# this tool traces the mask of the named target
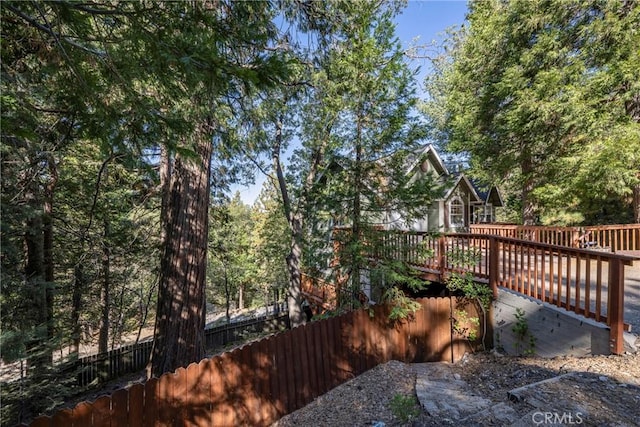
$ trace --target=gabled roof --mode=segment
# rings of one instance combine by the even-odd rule
[[[475,200],[471,203],[484,203],[490,202],[495,206],[503,206],[503,201],[500,193],[494,185],[486,189],[467,177],[463,172],[460,171],[455,173],[455,178],[450,186],[446,188],[444,199],[448,199],[461,182],[466,186]],[[424,161],[429,160],[440,177],[444,179],[450,178],[454,176],[438,153],[433,144],[426,144],[413,152],[408,158],[408,166],[406,171],[407,175],[413,173]]]
[[[491,202],[494,206],[498,207],[502,207],[504,204],[500,193],[495,186],[485,187],[481,187],[476,181],[470,180],[471,184],[473,185],[475,190],[481,199],[483,203]]]
[[[427,159],[429,159],[440,176],[445,175],[450,175],[449,171],[434,147],[433,144],[426,144],[426,145],[415,150],[413,154],[409,156],[408,169],[407,167],[406,174],[410,173]]]
[[[474,186],[464,173],[459,173],[453,184],[445,193],[443,199],[445,200],[449,198],[457,187],[461,184],[465,185],[468,189],[470,194],[476,199],[471,202],[481,203],[485,200],[479,196]]]

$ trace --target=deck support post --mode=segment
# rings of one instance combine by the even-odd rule
[[[495,236],[491,236],[489,239],[489,284],[491,289],[493,293],[493,298],[496,299],[498,298],[498,263],[499,259],[498,255],[499,249],[499,244]]]
[[[447,259],[446,252],[446,236],[439,236],[438,243],[438,263],[440,278],[440,280],[443,284],[445,281],[445,275]]]
[[[609,341],[611,353],[621,355],[624,351],[624,343],[623,339],[624,323],[624,263],[618,259],[611,259],[609,266],[608,303],[607,313],[610,329],[610,337]]]

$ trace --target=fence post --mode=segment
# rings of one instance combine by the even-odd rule
[[[499,249],[499,244],[495,236],[489,236],[489,284],[493,294],[494,299],[497,299],[498,295],[498,263],[499,259],[498,255]]]
[[[624,323],[623,319],[624,309],[624,263],[619,259],[611,259],[609,267],[609,280],[608,289],[609,289],[607,313],[610,329],[610,351],[614,354],[622,354],[624,351],[624,343],[623,339]]]

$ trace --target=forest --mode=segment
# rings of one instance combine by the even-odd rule
[[[397,37],[395,19],[407,4],[397,0],[258,1],[3,1],[1,13],[1,318],[0,348],[2,363],[13,371],[8,379],[3,378],[1,419],[17,423],[57,406],[77,390],[56,380],[60,361],[77,359],[81,347],[94,344],[100,353],[121,346],[124,337],[154,326],[153,350],[146,372],[151,378],[201,359],[207,305],[226,311],[287,301],[292,326],[303,324],[301,274],[324,277],[350,276],[355,290],[364,264],[361,249],[383,210],[402,211],[408,218],[419,218],[441,191],[436,181],[411,182],[403,167],[414,152],[427,142],[463,161],[474,180],[501,188],[507,202],[499,221],[524,224],[569,225],[640,222],[640,6],[634,1],[579,0],[494,1],[470,2],[465,25],[452,29],[440,44],[404,48]],[[232,187],[254,182],[258,175],[267,179],[254,206],[246,206]],[[334,225],[350,226],[337,267],[333,260],[331,237]],[[404,281],[402,266],[381,264],[381,274]],[[416,57],[430,62],[425,82],[417,82]],[[383,298],[401,298],[390,283]]]

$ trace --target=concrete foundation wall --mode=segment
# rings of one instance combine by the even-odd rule
[[[534,354],[541,357],[553,357],[565,355],[582,356],[601,354],[610,354],[609,347],[609,327],[575,314],[529,298],[508,290],[500,289],[498,299],[492,303],[494,342],[495,348],[511,355],[529,355]],[[518,320],[517,315],[522,319]]]

